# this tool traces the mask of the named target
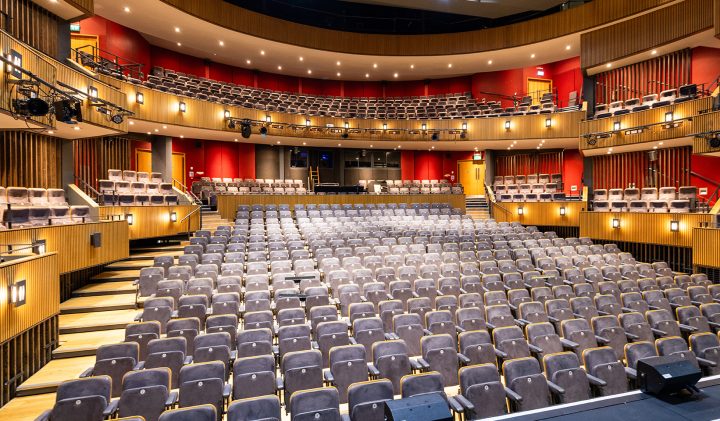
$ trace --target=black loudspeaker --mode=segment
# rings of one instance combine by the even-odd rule
[[[637,379],[640,389],[644,392],[656,395],[669,395],[685,389],[693,392],[697,391],[695,384],[699,381],[702,376],[702,371],[690,361],[678,355],[671,355],[667,356],[653,357],[640,360],[637,365]]]
[[[397,400],[385,401],[385,416],[387,421],[452,421],[453,417],[445,400],[440,394],[433,393]]]
[[[95,248],[100,248],[102,244],[102,234],[98,232],[96,233],[92,233],[90,237],[91,246]]]
[[[711,148],[716,148],[720,147],[720,134],[717,134],[709,138],[708,142]]]

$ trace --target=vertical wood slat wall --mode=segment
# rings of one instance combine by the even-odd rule
[[[30,0],[0,0],[0,28],[4,30],[13,36],[39,50],[55,58],[58,53],[58,26],[60,19],[45,9]]]
[[[595,101],[599,104],[635,98],[654,93],[659,93],[664,90],[678,87],[684,84],[690,83],[691,73],[691,49],[685,49],[649,60],[615,69],[596,75]]]
[[[61,167],[61,146],[63,140],[38,133],[18,131],[2,131],[0,135],[0,186],[16,186],[46,188],[62,188]]]
[[[561,173],[563,164],[563,151],[555,152],[524,153],[501,155],[496,155],[495,162],[495,176],[515,175],[544,174]]]
[[[635,183],[637,188],[650,187],[660,187],[673,186],[677,187],[690,185],[690,176],[692,147],[686,147],[662,149],[651,151],[657,154],[657,160],[651,163],[648,151],[643,151],[597,156],[593,156],[593,189],[627,188],[630,183]]]
[[[98,185],[97,180],[102,179],[107,179],[108,169],[130,169],[131,147],[131,140],[123,137],[104,137],[102,138],[91,138],[74,140],[73,143],[75,162],[74,163],[74,174],[97,189]],[[80,187],[82,183],[76,183]]]

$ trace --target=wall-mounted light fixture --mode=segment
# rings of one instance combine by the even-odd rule
[[[139,104],[144,104],[144,94],[141,92],[137,92],[136,95],[136,102]]]
[[[619,131],[621,127],[621,123],[618,121],[617,121],[613,123],[613,130],[615,131]]]
[[[673,232],[678,232],[679,230],[679,221],[675,220],[671,220],[673,221],[670,221],[670,231]]]
[[[665,113],[665,120],[663,120],[667,123],[674,121],[674,113],[671,111]]]
[[[383,123],[383,130],[387,130],[388,126],[387,123]]]
[[[37,240],[33,242],[32,246],[32,250],[34,254],[38,255],[45,254],[47,250],[46,245],[46,240],[42,239],[44,240]]]
[[[88,88],[88,96],[93,99],[98,97],[98,89],[95,87],[91,86],[89,87]]]
[[[173,222],[177,222],[177,213],[175,211],[171,211],[173,212],[170,212],[170,221]]]
[[[462,130],[467,130],[468,126],[467,122],[462,123],[462,127],[461,125]]]
[[[9,285],[9,303],[15,307],[19,307],[25,304],[26,302],[27,285],[26,280],[20,280]]]
[[[266,115],[265,119],[266,123],[271,123],[272,121],[272,119],[270,115]]]
[[[620,227],[620,219],[617,218],[613,218],[612,221],[612,228],[617,229],[621,228]]]
[[[348,122],[344,122],[344,127],[345,129],[349,129],[350,125],[350,123]]]
[[[510,120],[506,120],[504,124],[504,128],[507,130],[510,130],[511,124]]]
[[[311,123],[312,122],[308,119],[305,120],[305,125],[306,127],[310,127]]]
[[[559,211],[560,216],[565,216],[566,214],[566,207],[564,206],[560,206]]]
[[[547,128],[551,128],[552,124],[552,119],[550,118],[546,118],[545,121],[545,127]]]
[[[525,207],[521,206],[519,207],[518,207],[517,211],[520,216],[524,215],[524,208]]]
[[[134,215],[129,213],[125,215],[125,220],[127,221],[128,225],[133,225],[134,221]]]
[[[231,112],[228,110],[224,110],[224,118],[227,119],[231,117]]]
[[[185,102],[180,101],[178,107],[179,111],[185,113],[187,110],[187,106]]]
[[[421,128],[423,131],[427,130],[427,125],[426,123],[422,123]]]

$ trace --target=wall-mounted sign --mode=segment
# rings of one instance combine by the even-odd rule
[[[70,26],[70,31],[75,33],[79,33],[81,29],[80,24],[78,23],[71,23]]]
[[[473,160],[475,161],[479,161],[483,160],[482,152],[475,152],[473,155]]]
[[[571,185],[571,189],[569,189],[573,192],[576,192],[578,190],[578,186],[576,185]]]

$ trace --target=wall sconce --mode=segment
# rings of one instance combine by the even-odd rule
[[[47,250],[46,247],[46,240],[42,239],[44,240],[36,240],[32,245],[32,250],[34,254],[38,255],[45,254]]]
[[[462,130],[467,130],[468,126],[466,122],[462,123],[462,127],[461,125]]]
[[[265,120],[267,123],[271,123],[272,121],[272,119],[270,115],[266,115]]]
[[[349,122],[345,122],[344,124],[344,128],[347,129],[349,129],[350,125]]]
[[[26,303],[26,294],[27,290],[26,285],[26,280],[21,280],[16,282],[9,285],[9,298],[10,304],[16,307],[20,307]]]
[[[613,123],[613,130],[615,131],[619,131],[621,127],[621,123],[618,121],[617,121]]]
[[[144,94],[140,92],[137,92],[136,95],[136,102],[141,105],[144,104]]]
[[[506,120],[504,124],[504,128],[507,130],[510,130],[511,124],[510,120]]]
[[[673,232],[678,232],[679,230],[679,221],[675,220],[671,220],[673,221],[670,221],[670,231]]]
[[[665,113],[665,120],[663,120],[667,123],[668,122],[673,122],[674,120],[674,113],[671,111]]]
[[[231,112],[228,110],[224,110],[224,118],[227,119],[231,117]]]
[[[312,122],[308,119],[305,120],[305,125],[306,127],[310,127],[311,123]]]
[[[388,126],[387,123],[383,123],[383,130],[387,130]]]
[[[517,211],[520,216],[524,215],[524,207],[520,206],[521,207],[518,207]]]
[[[98,89],[95,87],[92,86],[88,87],[88,96],[91,98],[97,98],[98,96]]]
[[[425,123],[424,122],[421,126],[421,128],[423,131],[427,130],[427,124]]]
[[[179,101],[179,111],[185,113],[187,109],[187,107],[186,103],[181,101],[180,103]]]
[[[552,119],[550,118],[546,118],[545,121],[545,127],[547,128],[551,128],[552,124]]]
[[[125,219],[130,226],[133,225],[134,221],[134,215],[132,214],[126,214],[125,217]]]
[[[566,210],[565,206],[561,206],[559,209],[559,212],[560,216],[565,216],[566,214]]]
[[[173,222],[177,222],[177,213],[175,211],[171,211],[173,212],[170,212],[170,221]]]
[[[620,219],[617,218],[613,218],[612,221],[612,228],[617,229],[621,228],[620,227]]]

